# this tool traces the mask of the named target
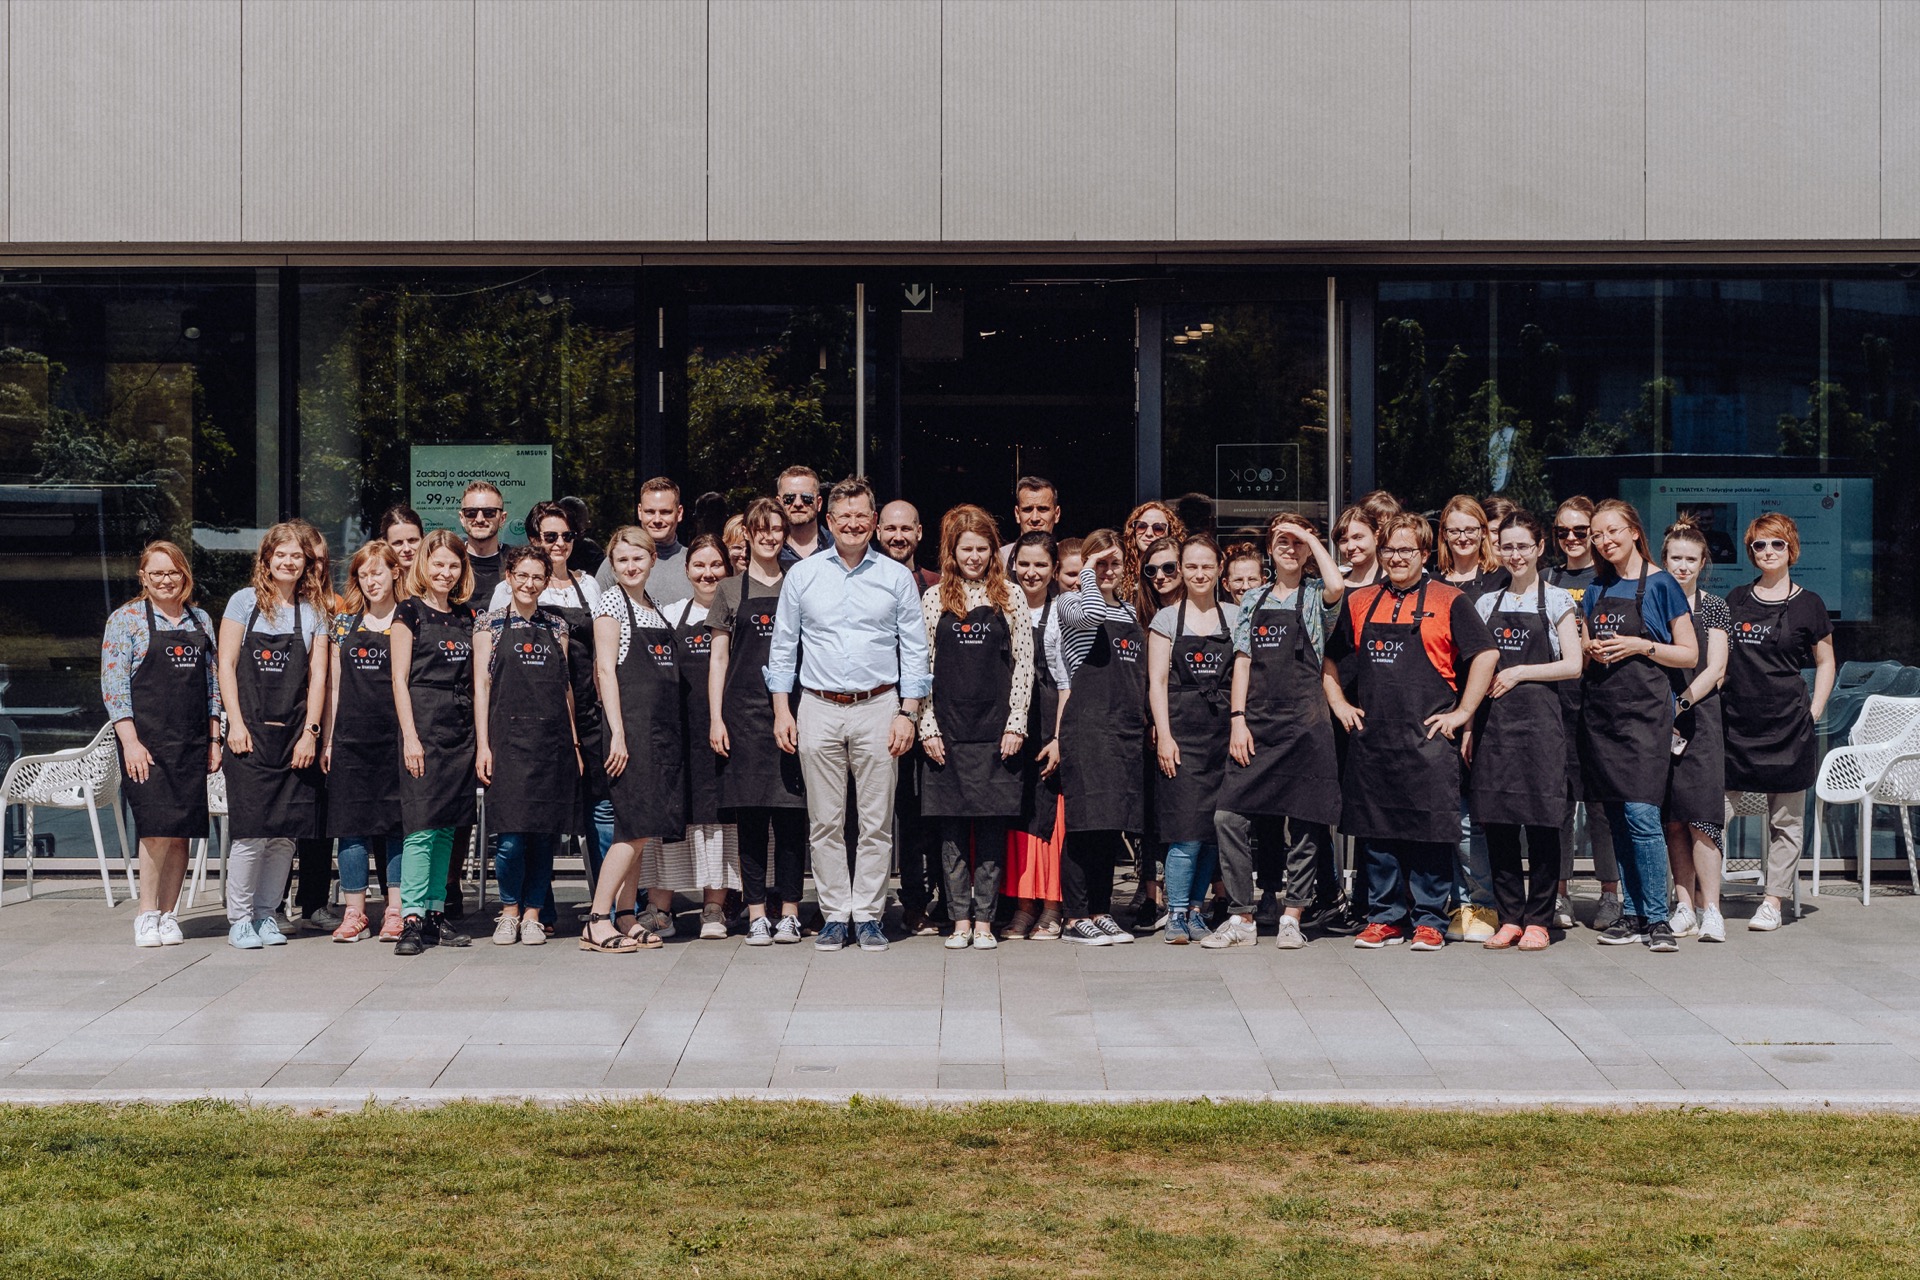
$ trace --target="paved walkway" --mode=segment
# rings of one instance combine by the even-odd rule
[[[75,889],[0,909],[0,1099],[233,1093],[310,1104],[499,1093],[545,1097],[628,1091],[811,1091],[958,1098],[978,1094],[1284,1096],[1443,1104],[1676,1102],[1920,1108],[1920,902],[1890,893],[1864,908],[1836,885],[1798,922],[1770,936],[1744,931],[1750,899],[1732,899],[1727,945],[1684,944],[1674,956],[1597,946],[1584,928],[1540,956],[1454,946],[1439,954],[1358,951],[1339,938],[1296,952],[1171,948],[1154,939],[1106,950],[1017,942],[990,953],[945,951],[934,937],[898,942],[884,955],[679,940],[656,952],[613,958],[582,953],[565,937],[542,949],[477,944],[402,961],[377,942],[343,946],[313,935],[268,952],[231,951],[215,909],[191,913],[186,946],[144,951],[130,946],[130,907],[107,911],[97,892]]]

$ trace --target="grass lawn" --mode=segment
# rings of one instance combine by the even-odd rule
[[[931,1111],[856,1100],[851,1106],[746,1103],[581,1105],[558,1111],[483,1105],[310,1116],[208,1103],[164,1108],[0,1109],[0,1274],[22,1277],[515,1276],[995,1277],[1025,1275],[1266,1277],[1499,1276],[1912,1276],[1920,1265],[1920,1119],[1711,1113],[1477,1115],[1249,1105],[1078,1106],[1018,1104]]]

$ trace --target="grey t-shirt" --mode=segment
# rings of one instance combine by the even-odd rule
[[[1176,604],[1161,608],[1154,616],[1149,627],[1150,631],[1176,641],[1179,637],[1175,633],[1180,606]],[[1221,614],[1217,634],[1230,637],[1240,612],[1237,606],[1221,599],[1217,606]],[[1193,630],[1195,615],[1190,607],[1188,613],[1188,634],[1206,634]]]
[[[647,579],[646,590],[647,596],[660,605],[691,597],[693,593],[685,571],[686,546],[677,542],[658,549],[656,561]],[[602,594],[615,590],[615,579],[610,559],[604,559],[594,575]]]

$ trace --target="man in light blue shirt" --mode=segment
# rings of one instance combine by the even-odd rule
[[[862,950],[888,949],[881,923],[891,858],[897,758],[912,747],[920,703],[931,691],[928,645],[917,586],[907,568],[870,546],[878,520],[874,491],[863,478],[836,483],[827,497],[827,519],[833,538],[832,553],[809,556],[789,569],[782,588],[765,680],[773,702],[776,740],[784,752],[798,753],[807,794],[813,869],[820,909],[827,920],[815,943],[820,950],[840,950],[854,933]],[[858,835],[851,869],[845,853],[848,779],[852,780]],[[790,709],[788,694],[801,690],[797,717]]]

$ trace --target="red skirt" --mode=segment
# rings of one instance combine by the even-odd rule
[[[1008,835],[1007,860],[1003,895],[1014,898],[1058,902],[1063,898],[1060,870],[1062,852],[1066,831],[1065,798],[1057,798],[1056,817],[1052,837],[1044,840],[1020,830],[1011,830]]]

